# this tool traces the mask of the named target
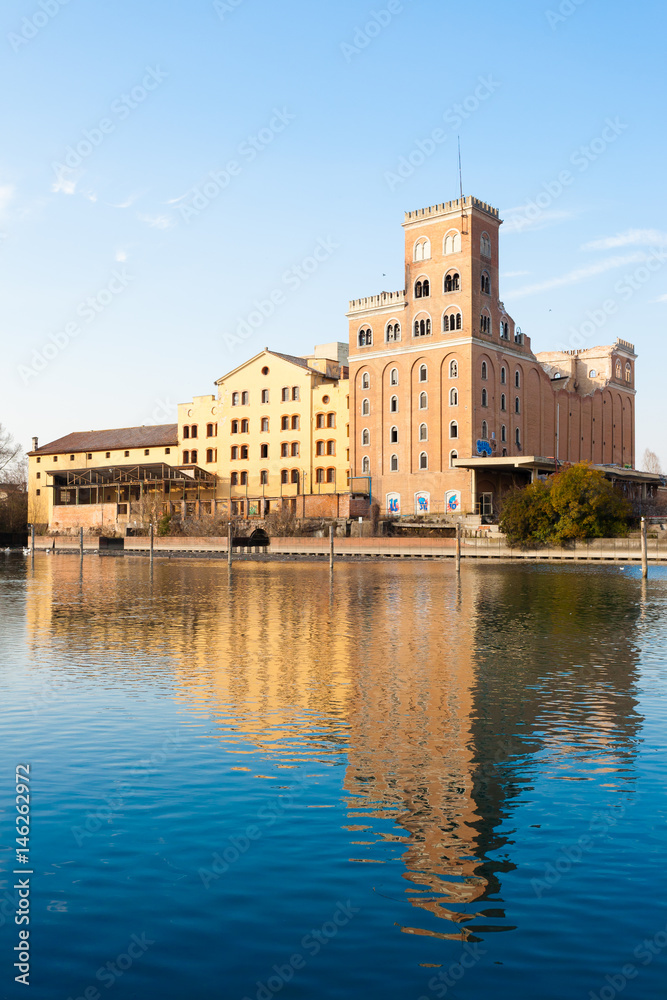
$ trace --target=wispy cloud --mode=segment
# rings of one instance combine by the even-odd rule
[[[128,197],[125,201],[118,204],[108,203],[106,204],[110,207],[118,209],[126,209],[132,206],[137,200],[140,196],[135,194]]]
[[[667,304],[667,293],[663,295],[659,296],[656,301],[659,302],[666,302]]]
[[[517,299],[577,283],[611,270],[637,263],[642,263],[647,259],[647,255],[642,252],[607,258],[594,264],[571,271],[564,275],[531,285],[525,286],[512,293],[512,298]]]
[[[185,198],[191,193],[191,189],[180,196],[176,198],[170,199],[164,203],[168,205],[177,204]]]
[[[166,215],[148,216],[150,215],[139,215],[138,218],[152,228],[155,228],[165,230],[174,227],[174,222],[172,218]]]
[[[14,185],[7,185],[0,185],[0,214],[3,214],[10,203],[14,199],[15,191]]]
[[[84,171],[75,170],[65,167],[59,167],[51,189],[53,193],[61,193],[71,195],[75,193],[77,185]]]
[[[516,271],[505,272],[500,276],[503,278],[508,278],[506,279],[525,276],[529,274],[530,272],[522,270]]]
[[[529,204],[504,210],[501,214],[503,221],[503,233],[515,233],[529,230],[536,231],[557,224],[573,217],[575,213],[565,210],[539,210],[534,212]]]
[[[667,234],[654,229],[631,229],[614,236],[603,238],[586,243],[581,249],[586,251],[614,249],[627,246],[667,246]]]

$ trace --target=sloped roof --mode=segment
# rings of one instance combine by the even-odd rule
[[[46,455],[70,452],[99,451],[167,446],[178,445],[178,423],[161,425],[145,426],[72,433],[29,452],[28,455]]]
[[[273,351],[266,348],[253,357],[248,359],[232,370],[215,381],[216,386],[217,385],[229,378],[237,372],[266,355],[271,355],[319,376],[332,379],[331,377],[320,371],[310,366],[304,358],[300,357]]]

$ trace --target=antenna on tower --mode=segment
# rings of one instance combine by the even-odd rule
[[[460,199],[462,222],[462,233],[467,235],[468,233],[467,217],[464,210],[464,198],[463,194],[462,171],[461,146],[460,141],[460,136],[458,136],[458,159],[460,188]]]

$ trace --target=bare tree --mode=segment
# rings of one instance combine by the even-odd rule
[[[644,471],[661,475],[662,471],[659,458],[655,452],[647,448],[644,452],[643,457],[643,469]]]
[[[15,442],[12,434],[0,423],[0,480],[15,483],[23,483],[27,480],[25,458],[21,446]]]

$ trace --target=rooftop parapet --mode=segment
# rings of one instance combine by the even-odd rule
[[[426,218],[431,218],[450,214],[461,211],[465,208],[476,208],[485,212],[498,220],[500,216],[499,210],[486,203],[471,196],[447,202],[405,213],[404,225],[416,222]]]
[[[391,292],[383,292],[377,295],[351,300],[349,304],[349,312],[359,312],[394,305],[404,305],[406,300],[406,290]]]

